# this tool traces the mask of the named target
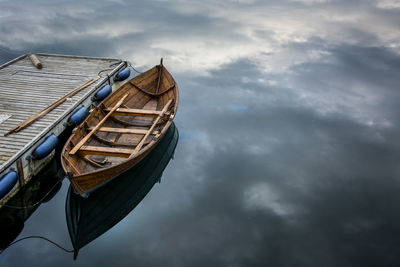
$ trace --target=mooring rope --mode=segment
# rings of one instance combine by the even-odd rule
[[[129,66],[136,72],[140,74],[144,72],[141,72],[137,70],[132,66],[131,62],[127,61],[128,65]]]
[[[99,76],[103,78],[103,76],[101,76],[101,73],[107,71],[111,71],[115,68],[111,68],[116,66],[123,62],[124,61],[120,60],[117,62],[113,63],[108,66],[110,67],[99,71],[98,73],[98,77]],[[130,67],[136,72],[140,74],[144,72],[142,72],[138,71],[137,69],[133,67],[130,61],[126,61],[129,67]],[[108,77],[108,74],[107,75]]]
[[[102,77],[103,79],[104,77],[100,75],[101,73],[106,71],[110,71],[114,70],[115,66],[116,66],[122,63],[123,61],[121,60],[116,61],[118,62],[111,63],[108,67],[108,68],[100,70],[98,73],[98,76]],[[107,73],[108,80],[110,78],[109,74]]]
[[[34,239],[34,238],[38,239],[42,239],[49,242],[50,243],[54,245],[64,251],[68,253],[71,253],[75,251],[73,250],[69,250],[65,248],[53,241],[45,237],[41,236],[32,236],[34,235],[30,236],[24,237],[10,243],[7,247],[0,251],[0,254],[2,254],[6,249],[15,244],[21,241],[28,239]]]

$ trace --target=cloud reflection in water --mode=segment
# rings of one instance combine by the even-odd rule
[[[161,186],[156,187],[132,213],[113,229],[87,247],[75,264],[84,266],[96,264],[100,266],[135,264],[139,266],[266,266],[395,266],[399,263],[397,233],[400,218],[396,204],[399,200],[399,118],[398,114],[400,74],[400,10],[398,1],[321,1],[317,0],[269,1],[154,1],[150,2],[98,1],[95,6],[91,1],[21,1],[17,3],[5,0],[0,2],[0,19],[1,47],[17,50],[114,57],[131,60],[137,68],[144,69],[157,63],[161,55],[179,84],[181,91],[181,103],[176,120],[182,138],[175,157],[165,172]],[[70,265],[70,258],[46,245],[26,242],[23,246],[7,252],[0,261],[3,266],[16,266],[24,260],[34,266]],[[50,232],[57,240],[67,240],[62,218],[52,228],[43,225],[44,218],[54,217],[55,210],[63,209],[63,200],[62,196],[50,207],[41,207],[23,233]]]

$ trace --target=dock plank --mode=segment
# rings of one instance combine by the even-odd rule
[[[75,95],[70,99],[59,106],[20,132],[11,134],[7,137],[2,136],[9,129],[47,106],[64,95],[69,92],[88,79],[96,77],[99,71],[110,68],[110,64],[121,62],[117,59],[107,59],[56,55],[36,54],[43,65],[43,69],[36,69],[33,65],[28,56],[22,57],[12,62],[0,66],[0,93],[2,96],[0,100],[0,113],[7,113],[12,114],[10,118],[0,124],[0,133],[1,137],[0,148],[0,168],[6,165],[13,156],[29,145],[31,141],[49,127],[57,120],[71,107],[81,100],[86,93],[94,88],[95,84],[91,85]]]

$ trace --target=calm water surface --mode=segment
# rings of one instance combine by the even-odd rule
[[[41,239],[28,239],[13,245],[0,255],[0,266],[198,266],[399,266],[400,228],[400,118],[399,114],[400,94],[400,4],[397,0],[345,1],[307,0],[275,1],[242,0],[238,1],[153,1],[149,3],[125,1],[57,1],[18,1],[2,0],[0,4],[0,57],[3,62],[25,52],[43,52],[120,58],[130,60],[137,69],[144,70],[158,63],[160,56],[179,84],[181,100],[175,123],[180,134],[174,157],[165,169],[160,184],[156,184],[136,208],[115,226],[80,250],[76,262],[72,255]],[[48,202],[44,203],[26,220],[22,231],[16,239],[32,235],[44,236],[68,249],[73,249],[66,222],[65,207],[69,182],[64,180],[58,193]]]

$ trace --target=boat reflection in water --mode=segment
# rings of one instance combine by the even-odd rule
[[[58,172],[59,167],[54,157],[53,159],[44,169],[31,179],[29,183],[25,186],[0,209],[0,250],[6,249],[13,240],[20,234],[24,227],[25,222],[37,209],[41,204],[47,202],[54,197],[61,187],[62,183],[62,175]]]
[[[74,258],[75,260],[80,249],[107,231],[119,222],[135,208],[151,189],[156,182],[160,180],[163,172],[173,155],[177,144],[179,135],[174,122],[169,128],[164,137],[156,147],[141,161],[131,169],[114,179],[106,185],[92,193],[89,198],[83,198],[76,194],[70,185],[66,201],[66,216],[68,228],[74,251]]]

